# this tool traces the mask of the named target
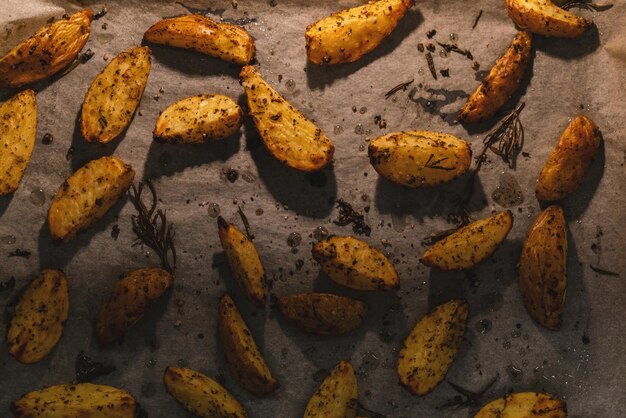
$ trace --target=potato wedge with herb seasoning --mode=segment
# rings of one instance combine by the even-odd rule
[[[279,383],[272,375],[252,335],[231,298],[228,294],[224,294],[220,301],[218,312],[218,331],[222,344],[227,364],[231,372],[242,387],[251,393],[258,396],[267,394],[279,388]]]
[[[102,218],[106,213],[128,189],[132,183],[135,173],[131,166],[126,164],[119,158],[112,156],[107,156],[91,161],[79,169],[62,184],[52,202],[48,214],[48,222],[52,238],[56,241],[67,242],[73,239],[78,232],[88,228]]]
[[[379,174],[394,183],[413,188],[433,186],[449,182],[467,171],[470,167],[472,154],[470,144],[466,141],[447,134],[428,131],[408,131],[392,133],[373,139],[370,143],[368,149],[370,163]]]
[[[497,399],[482,407],[473,418],[567,418],[567,410],[565,402],[548,394],[533,392],[521,392],[519,393],[513,393]]]
[[[456,356],[462,344],[467,323],[468,313],[468,303],[460,300],[452,300],[438,306],[419,321],[406,339],[398,357],[397,372],[401,382],[411,393],[420,396],[428,394],[444,379]]]
[[[224,387],[214,380],[201,373],[191,369],[175,367],[168,367],[165,371],[163,380],[167,391],[186,409],[190,412],[200,417],[207,418],[244,418],[248,416],[241,405]]]
[[[492,118],[513,95],[521,83],[531,58],[532,42],[532,34],[522,30],[515,37],[510,46],[502,57],[498,59],[493,67],[474,93],[470,96],[466,104],[459,114],[457,119],[460,123],[467,124],[477,123]]]
[[[525,306],[532,318],[542,325],[550,329],[557,330],[561,325],[561,317],[565,303],[567,283],[567,255],[568,247],[566,223],[563,210],[559,205],[552,205],[545,209],[537,218],[531,227],[524,243],[518,267],[520,292]]]
[[[61,337],[68,314],[69,304],[68,285],[66,275],[60,270],[44,270],[28,284],[15,309],[15,313],[10,323],[7,335],[9,353],[18,361],[25,364],[35,363],[45,358],[55,346]]]
[[[413,0],[379,0],[371,1],[366,4],[334,13],[308,26],[305,33],[307,56],[310,61],[315,64],[326,65],[339,64],[353,62],[375,49],[384,39],[388,37],[413,4]]]
[[[591,119],[584,115],[579,115],[571,122],[563,133],[557,145],[548,158],[538,178],[535,191],[537,199],[545,201],[553,201],[561,199],[573,192],[581,185],[593,158],[600,148],[602,139],[599,128]]]
[[[549,0],[505,0],[505,3],[508,15],[519,28],[541,35],[552,37],[573,38],[580,36],[590,29],[593,25],[592,21],[575,15],[561,8]]]
[[[420,259],[421,263],[430,267],[437,267],[443,271],[464,270],[469,270],[492,255],[506,238],[513,224],[513,216],[510,210],[505,210],[489,218],[478,220],[458,230],[427,249]]]
[[[147,82],[151,67],[151,50],[145,46],[139,46],[122,51],[114,58],[95,79],[87,92],[82,106],[81,121],[81,133],[87,142],[93,142],[108,143],[120,135],[129,125],[141,100]]]
[[[159,21],[150,27],[144,34],[144,40],[157,44],[192,50],[221,59],[225,61],[241,65],[246,65],[253,59],[255,52],[255,44],[253,39],[245,29],[239,26],[226,23],[218,23],[205,16],[195,15],[186,15]]]
[[[89,383],[80,383],[78,384],[64,384],[51,386],[28,393],[12,403],[11,410],[15,418],[125,418],[135,418],[140,410],[134,397],[128,391],[109,386]]]
[[[0,196],[6,195],[15,191],[18,187],[31,157],[35,145],[37,125],[37,105],[35,93],[31,90],[25,90],[18,93],[0,106]]]
[[[331,236],[314,244],[312,250],[312,256],[320,265],[322,270],[334,281],[344,286],[358,290],[392,290],[399,287],[399,279],[396,271],[390,260],[382,253],[365,242],[350,236]]]
[[[355,418],[357,411],[357,399],[358,395],[356,375],[352,366],[348,361],[341,361],[325,379],[310,399],[304,413],[304,418]]]
[[[275,158],[291,168],[306,172],[310,172],[320,170],[330,163],[334,152],[334,145],[324,132],[308,119],[265,81],[257,71],[251,66],[245,66],[240,73],[241,82],[246,92],[249,112],[253,119],[256,127],[267,149]]]

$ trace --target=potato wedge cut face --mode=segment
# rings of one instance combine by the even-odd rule
[[[53,200],[48,213],[48,222],[52,238],[56,241],[67,242],[74,238],[78,232],[88,228],[105,215],[108,210],[128,189],[132,183],[135,173],[133,169],[119,158],[106,156],[96,160],[91,161],[71,175],[61,186]]]
[[[561,400],[547,394],[532,392],[521,392],[508,395],[490,402],[478,411],[474,418],[567,418],[567,411],[565,403]]]
[[[449,182],[467,171],[470,167],[472,154],[470,145],[466,141],[447,134],[427,131],[409,131],[388,134],[374,139],[369,144],[368,151],[370,162],[379,174],[394,183],[413,188],[433,186]]]
[[[255,123],[257,129],[266,147],[275,158],[291,168],[307,172],[320,170],[330,163],[334,152],[334,145],[322,130],[317,127],[273,88],[250,66],[245,66],[240,74],[242,84],[246,92],[249,111]]]
[[[11,98],[0,106],[0,196],[11,193],[17,189],[29,162],[35,145],[37,125],[37,106],[35,94],[32,90],[24,90]]]
[[[333,370],[329,376],[325,379],[309,401],[304,413],[304,418],[355,418],[357,411],[357,381],[354,370],[351,364],[345,361],[341,361]]]
[[[95,79],[87,92],[83,103],[81,117],[81,133],[87,142],[93,142],[108,143],[120,135],[129,125],[140,102],[147,82],[151,67],[151,50],[146,46],[127,49],[116,56]]]
[[[444,378],[455,358],[464,338],[468,314],[468,304],[464,301],[452,300],[437,307],[418,322],[404,342],[404,345],[399,354],[397,368],[398,375],[402,384],[412,393],[419,396],[425,395],[432,391]]]
[[[524,30],[538,34],[551,37],[574,38],[583,34],[593,26],[593,21],[579,17],[559,7],[550,0],[505,0],[506,9],[509,16],[517,26]]]

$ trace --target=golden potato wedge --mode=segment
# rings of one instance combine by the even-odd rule
[[[77,56],[87,41],[90,34],[90,27],[93,16],[93,12],[89,9],[85,9],[68,17],[42,28],[28,39],[14,48],[0,59],[0,86],[11,87],[17,87],[42,80],[55,74],[70,64]]]
[[[331,336],[343,334],[351,331],[359,326],[367,314],[367,305],[363,302],[347,297],[323,293],[305,293],[278,297],[278,308],[286,319],[305,332],[318,335]]]
[[[186,15],[162,20],[151,26],[144,34],[144,40],[157,44],[161,44],[178,48],[189,49],[230,62],[241,65],[246,65],[252,61],[255,51],[255,44],[253,39],[245,29],[235,25],[224,23],[218,23],[204,16],[196,15]]]
[[[357,381],[353,367],[348,361],[341,361],[332,371],[330,375],[325,379],[310,399],[305,409],[304,418],[355,418],[357,411],[357,398],[358,394],[357,385]]]
[[[108,143],[120,135],[128,126],[141,100],[147,82],[151,67],[151,50],[145,46],[139,46],[122,51],[114,58],[95,79],[87,92],[82,105],[81,122],[81,133],[87,142],[93,142]]]
[[[258,131],[266,147],[275,158],[291,168],[307,172],[320,170],[330,163],[334,152],[334,145],[322,130],[317,127],[264,80],[252,66],[245,66],[240,73],[241,81],[246,93],[249,110]]]
[[[315,22],[308,26],[305,33],[307,56],[310,61],[315,64],[326,65],[339,64],[353,62],[375,49],[391,33],[413,4],[413,0],[379,0],[371,1],[364,5],[340,11]]]
[[[218,332],[222,343],[223,349],[229,369],[242,387],[251,393],[258,396],[267,394],[279,388],[279,383],[272,375],[265,361],[248,328],[231,298],[228,294],[224,294],[220,301],[218,312]]]
[[[161,297],[173,284],[173,276],[166,270],[159,268],[142,268],[131,272],[117,281],[114,286],[113,292],[107,302],[102,306],[97,315],[95,327],[97,340],[100,346],[108,346],[121,338],[126,331],[141,319],[149,308],[157,302]]]
[[[35,145],[37,125],[37,105],[35,93],[31,90],[25,90],[18,93],[0,106],[0,196],[11,193],[17,189],[29,162]]]
[[[28,393],[12,403],[11,410],[15,418],[126,418],[136,418],[139,408],[137,402],[128,391],[109,386],[89,383],[82,383],[78,384],[64,384],[51,386]]]
[[[344,286],[358,290],[392,290],[399,287],[399,279],[396,271],[390,260],[382,253],[365,242],[349,236],[331,236],[314,244],[312,250],[312,255],[315,260],[320,263],[321,269],[334,281]]]
[[[602,139],[599,128],[591,119],[584,115],[579,115],[571,122],[563,133],[557,145],[548,158],[538,178],[535,191],[537,199],[545,201],[553,201],[561,199],[573,192],[582,184],[585,175],[594,156],[600,148]]]
[[[241,128],[243,112],[240,107],[229,97],[217,94],[213,95],[202,94],[183,99],[173,104],[163,111],[157,120],[153,135],[155,140],[171,143],[200,143],[227,138],[235,134]]]
[[[168,393],[174,397],[183,407],[192,413],[200,417],[209,418],[243,418],[247,417],[245,410],[237,400],[223,387],[217,382],[203,374],[194,370],[186,368],[171,367],[167,367],[164,374],[164,384]]]
[[[567,418],[567,410],[565,402],[548,394],[533,392],[522,392],[520,393],[513,393],[492,401],[480,409],[474,418]]]
[[[430,393],[444,378],[452,364],[463,341],[468,317],[468,305],[465,301],[457,300],[452,300],[438,306],[419,321],[406,339],[398,357],[397,372],[401,382],[411,393],[420,396]]]
[[[568,246],[566,224],[562,207],[553,205],[545,209],[537,218],[531,227],[524,243],[518,267],[520,292],[525,306],[530,315],[539,323],[547,328],[555,330],[561,327],[561,315],[564,307],[566,295],[567,267],[567,254]]]
[[[25,290],[16,306],[14,315],[9,326],[7,338],[9,353],[18,361],[25,364],[35,363],[46,357],[55,346],[61,337],[68,314],[69,304],[68,285],[66,276],[61,270],[47,269],[41,271],[40,275],[34,278]]]
[[[580,36],[591,28],[594,23],[590,20],[577,16],[561,8],[549,0],[505,0],[505,3],[508,15],[519,28],[541,35],[552,37],[573,38]]]
[[[516,35],[507,51],[500,57],[474,93],[468,99],[465,106],[460,112],[457,119],[460,123],[469,124],[480,122],[492,118],[511,97],[518,88],[523,78],[531,58],[532,42],[532,34],[522,30]]]
[[[370,163],[379,174],[394,183],[413,188],[433,186],[449,182],[467,171],[470,167],[472,154],[470,144],[466,141],[444,133],[425,131],[394,132],[374,139],[370,143],[368,149]]]
[[[498,213],[492,217],[476,221],[458,230],[435,244],[424,252],[420,259],[421,263],[430,267],[437,267],[443,271],[464,270],[469,270],[492,255],[506,238],[513,224],[513,216],[510,210],[506,210]]]
[[[112,156],[107,156],[91,161],[79,169],[62,184],[52,202],[48,214],[48,220],[51,236],[55,241],[67,242],[73,239],[78,232],[88,228],[102,218],[106,213],[128,189],[132,183],[135,173],[131,166],[126,164],[119,158]]]

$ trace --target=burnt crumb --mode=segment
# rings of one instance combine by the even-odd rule
[[[472,67],[472,68],[474,71],[478,71],[480,68],[480,63],[478,61],[474,61]]]
[[[443,69],[440,69],[440,74],[444,77],[449,77],[449,69],[447,68]]]
[[[444,43],[437,41],[436,41],[439,46],[443,48],[446,52],[454,52],[464,56],[471,60],[473,60],[473,55],[469,50],[460,48],[456,45],[454,44]]]
[[[427,32],[426,36],[430,39],[431,39],[436,35],[437,31],[435,29],[431,29],[431,30]]]
[[[434,44],[430,43],[426,46],[426,48],[427,50],[432,53],[436,51],[436,48]]]
[[[323,188],[327,183],[327,178],[325,173],[320,171],[316,172],[310,173],[304,175],[304,179],[312,186],[318,188]]]
[[[26,250],[22,250],[18,248],[11,252],[9,253],[8,257],[20,257],[28,259],[31,255],[31,252]]]
[[[115,240],[117,240],[119,236],[120,232],[119,226],[118,224],[114,224],[111,230],[111,237]]]
[[[302,259],[298,259],[295,264],[296,270],[299,271],[301,270],[304,265],[304,261]]]
[[[357,111],[357,107],[356,106],[352,106],[352,110],[355,114]]]
[[[204,339],[204,335],[203,333],[199,333],[197,336],[198,339]]]
[[[53,135],[49,133],[45,133],[43,137],[42,138],[42,144],[47,145],[51,144],[54,140],[54,139]]]
[[[94,20],[97,20],[105,16],[108,12],[108,9],[105,5],[100,11],[94,14]]]
[[[383,116],[379,115],[376,115],[374,118],[374,123],[381,129],[385,129],[387,126],[386,120],[381,117]]]
[[[587,345],[591,342],[589,337],[587,335],[583,335],[582,338],[582,340],[583,344]]]
[[[239,176],[239,174],[237,170],[232,168],[227,171],[226,176],[229,182],[232,183],[236,182],[238,180]]]
[[[524,152],[521,153],[523,157],[528,158],[530,158],[530,153],[524,151]]]
[[[94,361],[81,350],[77,356],[75,362],[75,370],[76,380],[78,383],[89,382],[99,377],[107,375],[116,370],[116,367],[102,363]]]
[[[4,292],[4,291],[13,289],[15,287],[16,281],[15,277],[11,276],[10,278],[4,281],[0,282],[0,292]]]
[[[357,234],[362,234],[369,236],[371,232],[371,227],[365,222],[364,215],[356,210],[348,203],[342,199],[338,199],[336,202],[339,213],[338,219],[333,221],[336,225],[343,226],[350,224],[352,224],[352,230]]]
[[[66,154],[66,160],[71,160],[74,151],[74,147],[72,146],[70,146],[67,151]]]
[[[101,26],[101,27],[103,30],[107,30],[108,26],[108,25],[105,21]]]
[[[283,79],[283,75],[281,74],[279,74],[278,77],[278,82],[281,83]]]
[[[425,49],[423,43],[418,43],[417,46],[418,51],[422,53],[423,53]]]

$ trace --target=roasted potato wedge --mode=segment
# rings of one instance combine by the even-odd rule
[[[320,170],[330,163],[334,152],[334,145],[321,129],[317,127],[264,80],[252,66],[245,66],[240,73],[241,81],[246,93],[249,110],[258,131],[266,147],[275,158],[291,168],[307,172]]]
[[[412,188],[433,186],[449,182],[467,171],[470,167],[472,154],[470,144],[466,141],[447,134],[428,131],[410,131],[391,133],[374,139],[369,143],[368,151],[370,162],[376,171],[391,182]]]
[[[224,294],[220,301],[218,313],[218,332],[222,343],[223,349],[229,369],[243,388],[255,395],[265,395],[279,388],[279,383],[272,375],[265,361],[248,328],[231,298],[228,294]]]
[[[509,16],[517,26],[523,29],[537,34],[551,37],[570,38],[578,37],[590,29],[593,25],[592,21],[575,15],[561,8],[549,0],[505,0],[506,9]]]
[[[217,382],[203,374],[194,370],[186,368],[169,367],[165,370],[164,377],[164,384],[168,393],[174,397],[183,407],[192,413],[200,417],[209,418],[243,418],[247,417],[245,410],[237,400],[223,387]]]
[[[469,124],[480,122],[492,118],[511,97],[518,88],[523,78],[531,58],[532,42],[532,34],[522,30],[515,37],[510,46],[502,57],[498,59],[493,67],[474,93],[470,96],[465,106],[460,112],[457,119],[460,123]]]
[[[326,378],[310,399],[305,410],[304,418],[355,418],[357,411],[357,381],[353,367],[349,362],[341,361]]]
[[[88,8],[42,28],[28,39],[14,48],[0,59],[0,86],[11,87],[18,87],[45,79],[55,74],[70,64],[77,56],[87,41],[90,34],[90,27],[93,16],[93,12]]]
[[[479,410],[474,418],[567,418],[567,413],[566,404],[561,400],[547,394],[534,392],[522,392],[520,393],[512,393],[489,403]]]
[[[212,96],[204,94],[183,99],[173,104],[163,111],[157,120],[153,135],[155,140],[171,143],[200,143],[227,138],[235,134],[241,128],[243,112],[240,107],[229,97],[217,94]]]
[[[315,260],[320,263],[321,269],[334,281],[344,286],[358,290],[392,290],[399,287],[399,279],[396,271],[390,260],[382,253],[365,242],[349,236],[331,236],[314,244],[312,250],[312,255]]]
[[[305,33],[307,56],[310,61],[315,64],[328,65],[353,62],[375,49],[384,39],[388,37],[413,4],[413,0],[376,0],[363,5],[340,11],[324,18],[308,26]]]
[[[559,329],[561,325],[561,315],[564,307],[566,295],[567,267],[567,254],[568,246],[566,225],[563,210],[560,206],[552,205],[545,209],[537,218],[531,227],[523,246],[520,260],[518,265],[520,290],[525,307],[533,318],[542,325],[553,330]]]
[[[35,145],[37,125],[37,105],[35,93],[31,90],[24,90],[11,98],[0,106],[0,196],[11,193],[17,189],[29,162]]]
[[[15,314],[12,319],[9,327],[7,337],[9,353],[18,361],[25,364],[35,363],[45,358],[55,346],[61,337],[68,314],[69,304],[68,285],[66,275],[60,270],[41,270],[40,275],[34,278],[26,288],[15,308]]]
[[[602,139],[599,128],[591,119],[584,115],[579,115],[571,122],[563,133],[557,145],[548,158],[538,178],[535,191],[537,199],[545,201],[553,201],[561,199],[573,192],[582,184],[585,175],[593,158],[600,148]]]
[[[287,320],[305,332],[318,335],[331,336],[343,334],[351,331],[359,326],[367,314],[367,305],[363,302],[347,297],[323,293],[307,293],[279,297],[277,307]]]
[[[78,384],[64,384],[51,386],[25,394],[10,406],[15,418],[136,418],[139,408],[137,402],[128,391],[109,386],[89,383],[82,383]]]
[[[135,173],[131,166],[126,164],[119,158],[112,156],[107,156],[91,161],[79,169],[62,184],[52,202],[48,214],[48,220],[51,236],[55,241],[67,242],[73,239],[78,232],[88,228],[102,218],[106,213],[128,189],[132,183]]]
[[[122,51],[114,58],[95,79],[87,92],[82,106],[81,121],[81,133],[87,142],[93,142],[108,143],[120,135],[128,126],[141,100],[147,82],[151,67],[151,50],[145,46],[139,46]]]
[[[401,382],[411,393],[420,396],[430,393],[444,378],[455,358],[464,338],[468,315],[468,305],[465,301],[457,300],[452,300],[438,306],[419,321],[406,339],[398,357],[397,372]]]
[[[492,255],[506,238],[513,224],[513,216],[510,210],[506,210],[498,213],[492,217],[476,221],[458,230],[435,244],[424,252],[420,259],[421,263],[430,267],[437,267],[443,271],[464,270],[469,270]]]
[[[189,49],[230,62],[241,65],[246,65],[253,59],[255,51],[255,44],[253,39],[245,29],[235,25],[224,23],[218,23],[204,16],[196,15],[186,15],[162,20],[151,26],[144,34],[144,40],[157,44],[161,44],[178,48]]]

